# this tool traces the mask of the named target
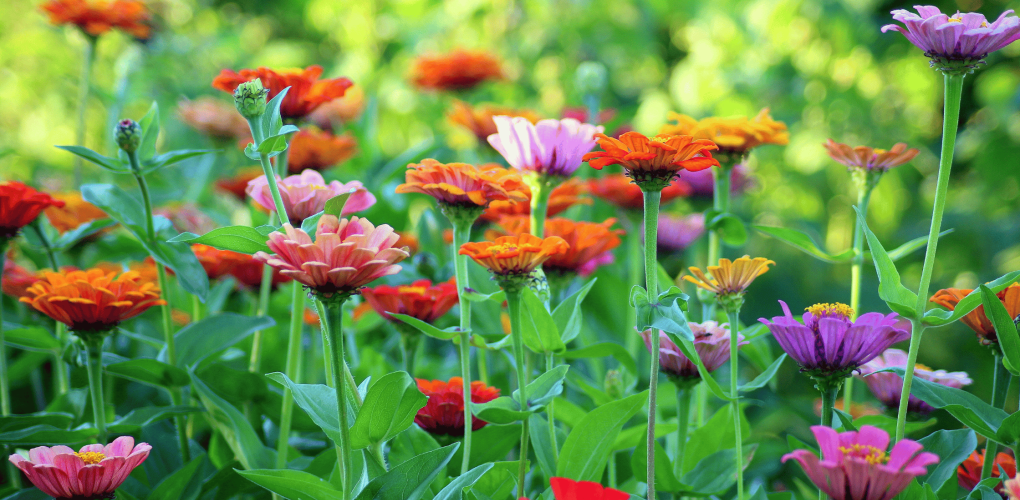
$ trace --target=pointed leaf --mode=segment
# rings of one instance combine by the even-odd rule
[[[480,419],[493,424],[508,424],[526,419],[532,414],[541,410],[551,401],[563,392],[563,382],[569,369],[568,365],[559,365],[541,375],[527,385],[527,393],[528,411],[523,411],[520,406],[519,399],[519,391],[514,391],[511,396],[502,396],[486,403],[472,404],[472,413]]]
[[[267,235],[263,234],[255,228],[247,226],[229,226],[215,229],[203,235],[198,235],[189,232],[181,233],[168,241],[174,243],[203,244],[222,250],[228,250],[251,255],[260,251],[273,253],[266,243],[269,239]]]
[[[387,441],[411,426],[418,411],[426,405],[428,398],[417,388],[417,384],[407,373],[398,371],[387,374],[370,386],[362,407],[351,430],[351,445],[353,449],[362,449],[374,444]]]
[[[572,341],[580,332],[583,322],[583,317],[581,304],[597,280],[593,278],[557,306],[552,314],[563,343],[566,344]]]
[[[837,263],[849,262],[853,257],[853,253],[852,249],[836,254],[831,254],[821,249],[814,241],[811,237],[804,233],[794,229],[788,228],[764,226],[757,225],[753,227],[760,232],[782,241],[793,246],[818,259],[826,262]]]
[[[959,429],[955,430],[939,430],[917,441],[924,446],[924,451],[934,453],[939,456],[939,463],[929,467],[929,472],[921,479],[921,483],[931,486],[933,490],[938,491],[948,481],[957,479],[957,467],[977,448],[977,439],[974,431],[967,429]]]
[[[154,101],[146,115],[138,122],[142,130],[142,139],[137,151],[138,157],[144,160],[155,156],[157,139],[160,132],[160,119],[158,103]]]
[[[864,216],[857,207],[854,208],[858,215],[858,220],[867,238],[879,279],[879,295],[892,310],[909,319],[916,318],[918,314],[914,308],[917,302],[917,294],[911,291],[902,285],[899,273],[895,265],[876,236],[871,231],[868,227]]]
[[[104,156],[87,148],[79,146],[55,146],[59,149],[65,150],[90,162],[100,167],[113,172],[120,173],[129,173],[129,168],[117,158],[112,158]]]
[[[347,201],[356,190],[352,188],[350,191],[333,197],[326,201],[323,212],[325,214],[341,217],[343,212],[343,209]]]
[[[613,443],[626,422],[639,412],[648,398],[647,392],[643,392],[598,407],[587,414],[577,426],[573,428],[561,448],[560,459],[557,465],[557,476],[584,481],[600,481],[607,463]]]
[[[118,223],[114,219],[107,218],[93,220],[82,224],[76,228],[63,234],[51,244],[54,251],[63,251],[69,249],[82,240]]]
[[[987,438],[998,441],[997,431],[1007,416],[1003,410],[993,407],[976,396],[961,389],[953,388],[925,380],[914,376],[911,389],[911,395],[915,396],[934,407],[946,410],[962,423]],[[901,366],[889,370],[901,376],[905,375],[905,371]],[[1008,446],[1012,443],[999,443]]]
[[[785,353],[777,359],[763,372],[749,383],[743,385],[738,389],[742,392],[747,392],[762,388],[774,377],[782,363],[788,357]]]
[[[984,313],[992,322],[1003,353],[1003,365],[1014,375],[1020,375],[1020,335],[1014,322],[1002,301],[986,285],[980,285],[979,289],[984,307]]]
[[[342,496],[341,491],[333,487],[331,483],[307,472],[287,469],[258,469],[254,470],[236,470],[237,473],[254,483],[289,500],[335,500]]]
[[[396,313],[388,313],[393,317],[402,321],[414,327],[426,335],[442,340],[450,340],[458,337],[462,334],[457,327],[451,327],[447,329],[440,329],[430,324],[408,315]]]
[[[447,465],[460,445],[459,441],[448,446],[419,455],[394,467],[388,472],[374,479],[357,495],[356,500],[417,500],[421,498],[432,482]]]
[[[521,332],[525,345],[533,352],[541,354],[550,353],[559,354],[566,350],[555,321],[553,317],[546,308],[542,300],[529,288],[525,288],[522,293],[523,305]]]

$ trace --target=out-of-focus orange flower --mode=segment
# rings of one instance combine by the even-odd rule
[[[703,271],[696,267],[689,267],[690,272],[695,276],[684,276],[684,279],[719,296],[736,295],[743,294],[749,286],[756,278],[769,270],[769,265],[775,265],[774,261],[760,257],[752,259],[746,255],[733,261],[725,258],[720,259],[718,265],[708,266],[708,271],[712,278],[707,277]]]
[[[294,134],[289,147],[290,151],[287,167],[290,174],[298,174],[307,169],[319,171],[339,164],[351,158],[356,152],[357,142],[351,134],[334,135],[328,132],[312,128],[304,128]]]
[[[412,76],[412,82],[421,89],[455,91],[470,89],[485,81],[502,79],[503,75],[499,60],[493,55],[488,52],[459,49],[449,53],[440,55],[419,56],[413,63]]]
[[[51,206],[64,207],[64,202],[53,198],[48,194],[36,190],[20,182],[14,181],[2,181],[0,185],[0,252],[7,239],[12,238],[25,226],[32,222],[43,210]]]
[[[192,315],[185,311],[177,309],[173,309],[171,312],[171,319],[174,324],[181,326],[186,326],[192,322]]]
[[[2,280],[0,280],[0,287],[3,293],[15,298],[19,298],[28,296],[27,289],[39,279],[38,275],[19,265],[8,257],[4,262]]]
[[[545,221],[545,233],[547,237],[553,236],[562,238],[568,245],[567,251],[551,256],[543,265],[543,270],[549,273],[576,273],[584,276],[590,274],[599,266],[613,261],[611,250],[619,246],[624,231],[611,229],[617,219],[611,218],[602,223],[580,222],[564,218],[552,218]],[[512,236],[530,232],[530,218],[525,216],[513,216],[502,218],[498,224]]]
[[[591,167],[599,170],[608,165],[619,164],[626,170],[628,175],[639,185],[648,182],[665,185],[681,171],[699,171],[719,164],[718,160],[713,158],[711,151],[717,149],[716,144],[709,140],[695,138],[688,135],[667,135],[661,134],[651,138],[637,132],[628,132],[616,139],[604,134],[596,134],[601,151],[587,153],[584,157]]]
[[[265,265],[257,261],[252,257],[249,259],[237,261],[230,271],[230,275],[236,278],[240,285],[249,289],[258,289],[261,285]],[[271,286],[275,289],[281,284],[286,283],[291,281],[291,279],[281,274],[280,270],[273,269],[271,281]]]
[[[981,473],[985,458],[985,450],[971,452],[973,453],[958,467],[958,482],[964,489],[969,491],[974,489],[981,480]],[[1014,457],[1004,452],[1000,452],[996,455],[995,460],[991,473],[991,477],[1002,477],[999,471],[1000,467],[1006,472],[1006,478],[1017,476],[1017,466]],[[1002,484],[995,490],[1005,496],[1005,490]]]
[[[442,235],[443,240],[445,244],[449,245],[453,245],[453,230],[448,228],[443,230]]]
[[[120,322],[134,317],[153,306],[167,304],[160,297],[160,291],[154,282],[143,279],[135,270],[121,273],[107,272],[100,269],[91,269],[86,271],[46,272],[42,279],[28,288],[29,297],[19,299],[55,320],[63,323],[76,333],[105,332],[117,327]]]
[[[409,253],[413,255],[418,252],[420,245],[420,239],[414,234],[407,231],[398,231],[397,233],[400,237],[394,245],[397,247],[407,247]]]
[[[232,93],[240,84],[258,78],[265,88],[269,90],[268,99],[272,99],[286,88],[291,87],[281,104],[280,112],[283,119],[295,119],[304,118],[324,103],[343,97],[347,89],[354,84],[348,79],[343,77],[331,79],[319,80],[324,68],[314,65],[303,70],[297,69],[277,71],[264,67],[254,69],[243,69],[239,72],[225,69],[213,80],[213,87],[223,91]]]
[[[494,116],[522,117],[533,123],[537,123],[541,118],[538,114],[530,110],[509,108],[489,105],[482,105],[475,107],[462,101],[454,101],[451,110],[447,116],[451,123],[461,126],[472,132],[478,140],[487,144],[487,137],[498,132],[497,127],[493,119]]]
[[[552,189],[547,208],[547,217],[552,217],[561,213],[573,206],[579,204],[592,204],[591,199],[580,196],[587,192],[585,184],[577,178],[571,178]],[[529,199],[520,202],[507,200],[491,202],[481,217],[487,221],[498,222],[503,216],[530,215],[530,208],[531,190],[525,185],[525,193]]]
[[[977,335],[982,345],[998,345],[998,340],[995,329],[990,319],[986,316],[983,304],[961,318],[960,321],[970,327]],[[929,300],[950,310],[954,310],[959,301],[972,292],[972,289],[951,289],[938,290]],[[1016,318],[1020,313],[1020,284],[1015,283],[996,294],[1006,308],[1010,318]]]
[[[882,410],[872,405],[861,403],[852,402],[851,404],[850,415],[855,419],[865,416],[878,415],[882,414]],[[822,408],[822,402],[821,398],[815,399],[815,414],[820,417]],[[846,412],[844,403],[842,399],[838,399],[836,402],[834,407],[839,410]]]
[[[311,326],[320,327],[320,319],[318,315],[312,308],[304,308],[303,319],[303,323]]]
[[[823,145],[832,159],[846,166],[851,170],[859,170],[885,172],[890,169],[904,164],[910,161],[919,154],[919,150],[915,148],[908,149],[906,143],[897,143],[889,150],[878,149],[865,146],[851,147],[845,144],[837,143],[830,139]]]
[[[203,96],[193,100],[181,100],[178,104],[177,111],[178,115],[185,124],[203,134],[216,139],[229,140],[250,135],[250,130],[247,122],[229,102],[207,96]]]
[[[417,425],[431,434],[439,435],[460,436],[464,434],[465,421],[464,408],[464,383],[461,377],[453,377],[449,381],[416,379],[419,390],[428,397],[427,405],[419,410],[414,420]],[[486,386],[483,382],[476,381],[471,383],[471,403],[476,404],[485,403],[497,398],[500,393],[498,388]],[[472,430],[478,430],[485,426],[487,422],[472,416]]]
[[[231,194],[241,201],[245,201],[247,198],[246,190],[249,182],[264,174],[261,167],[249,167],[238,171],[233,177],[220,179],[216,183],[216,187],[220,190]]]
[[[354,85],[348,88],[343,97],[338,98],[321,105],[308,116],[308,120],[324,130],[333,130],[339,124],[344,124],[353,122],[359,118],[364,110],[365,104],[365,94],[363,88],[359,85]]]
[[[459,254],[468,256],[476,262],[495,274],[503,276],[516,276],[529,274],[552,257],[566,253],[569,248],[568,243],[558,236],[539,238],[530,234],[522,234],[515,236],[498,237],[495,241],[477,242],[469,242],[460,247]]]
[[[489,202],[503,200],[523,201],[527,199],[524,193],[524,184],[520,175],[496,164],[489,164],[478,166],[462,163],[443,164],[433,159],[425,159],[419,164],[409,164],[404,183],[396,187],[396,193],[419,193],[433,196],[441,205],[485,207]]]
[[[151,257],[147,257],[142,261],[131,262],[126,265],[119,263],[105,261],[96,263],[92,268],[101,270],[107,273],[112,273],[119,274],[128,271],[136,272],[142,280],[154,283],[158,283],[158,271],[156,261]],[[77,270],[77,268],[68,266],[61,269],[61,271],[68,271]]]
[[[191,248],[193,252],[207,274],[208,278],[214,280],[231,274],[235,267],[250,262],[254,262],[254,258],[248,255],[227,250],[222,250],[209,246],[201,244],[193,244]]]
[[[53,205],[46,208],[43,212],[52,226],[62,234],[68,231],[75,229],[81,225],[92,221],[108,217],[106,213],[94,205],[84,200],[78,192],[69,192],[54,195],[53,198],[63,202],[64,206],[60,207]]]
[[[56,25],[73,24],[90,36],[97,37],[117,28],[137,39],[146,39],[151,35],[150,14],[144,3],[136,0],[49,0],[40,7],[48,14],[50,23]]]
[[[155,209],[153,214],[163,216],[170,220],[175,230],[182,233],[187,232],[198,234],[204,234],[217,228],[217,224],[204,212],[195,203],[185,202],[175,202]]]
[[[623,174],[612,174],[589,180],[587,184],[588,192],[601,199],[621,208],[641,210],[643,206],[643,194],[640,188],[627,176]],[[681,179],[673,179],[670,185],[661,191],[660,204],[665,204],[677,198],[689,196],[692,192],[691,186]]]
[[[742,156],[755,147],[765,144],[787,145],[789,138],[786,125],[782,122],[773,120],[766,107],[755,118],[739,117],[710,117],[698,120],[686,115],[670,112],[667,118],[672,122],[661,127],[660,134],[692,136],[697,139],[709,140],[718,145],[720,154]]]
[[[458,294],[455,279],[451,277],[449,281],[434,284],[426,279],[416,281],[408,285],[396,286],[382,285],[370,288],[365,288],[361,292],[368,304],[383,317],[393,322],[402,323],[388,314],[393,313],[408,315],[428,323],[433,323],[458,303]]]

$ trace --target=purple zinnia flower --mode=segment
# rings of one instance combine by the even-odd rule
[[[523,172],[531,171],[539,174],[566,177],[571,176],[581,165],[583,155],[591,151],[597,143],[593,134],[603,132],[603,127],[580,122],[572,118],[540,120],[536,125],[522,117],[494,116],[494,120],[498,132],[489,136],[488,141],[506,160],[511,166]]]
[[[866,383],[873,394],[887,407],[893,410],[898,409],[902,392],[903,378],[897,374],[890,372],[875,373],[884,369],[894,367],[907,368],[908,354],[900,349],[888,349],[883,354],[864,364],[858,376]],[[948,372],[944,370],[933,370],[921,364],[916,364],[914,373],[916,377],[953,388],[960,388],[973,382],[966,372]],[[908,410],[915,413],[928,414],[935,409],[911,394],[909,398]]]
[[[688,171],[683,173],[682,179],[690,184],[693,190],[692,196],[697,197],[704,197],[711,198],[714,194],[714,188],[713,169],[706,169],[701,171],[693,172]],[[746,166],[742,163],[738,163],[731,171],[730,182],[730,195],[736,195],[744,192],[752,186],[752,180]]]
[[[657,243],[660,251],[666,253],[679,251],[685,249],[705,233],[705,225],[704,214],[696,213],[684,216],[677,216],[665,214],[659,216],[658,224]]]
[[[852,322],[853,311],[848,305],[837,303],[822,303],[806,308],[802,324],[793,317],[786,303],[779,300],[785,316],[774,317],[772,323],[763,318],[759,320],[767,326],[783,349],[800,365],[802,370],[817,379],[844,378],[863,364],[873,359],[894,343],[910,339],[910,333],[897,327],[898,314],[867,313]]]
[[[708,371],[714,371],[728,361],[730,357],[730,330],[728,324],[719,325],[716,321],[706,321],[702,323],[688,323],[694,335],[694,343],[695,349]],[[696,365],[686,357],[677,345],[669,339],[667,334],[660,332],[660,344],[659,361],[661,369],[678,385],[691,385],[701,380]],[[647,348],[651,350],[651,329],[640,332]],[[738,345],[747,344],[743,336],[738,334]]]
[[[913,44],[924,51],[925,55],[933,59],[933,65],[939,64],[941,69],[947,69],[943,66],[950,61],[969,63],[967,69],[973,69],[973,63],[981,60],[989,53],[1002,49],[1020,37],[1020,18],[1011,15],[1013,10],[1004,11],[993,23],[988,23],[985,17],[978,13],[957,13],[950,17],[933,6],[915,6],[917,14],[904,10],[892,10],[894,20],[902,22],[905,26],[893,24],[886,25],[881,28],[882,32],[893,30],[899,31]]]

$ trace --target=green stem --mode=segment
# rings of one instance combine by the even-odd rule
[[[336,394],[340,433],[340,442],[335,443],[338,457],[338,465],[341,476],[342,486],[342,500],[350,500],[352,491],[353,473],[352,452],[350,444],[348,406],[346,393],[348,386],[343,379],[342,371],[336,367],[344,366],[344,335],[342,325],[343,316],[342,307],[346,299],[340,299],[330,304],[323,303],[320,309],[329,314],[328,336],[331,364],[334,368],[331,373]]]
[[[661,197],[661,191],[651,191],[643,190],[644,212],[644,264],[646,288],[649,301],[654,301],[658,294],[657,232],[658,218],[658,213]],[[659,374],[659,365],[658,354],[660,347],[659,331],[654,329],[651,331],[650,365],[647,436],[647,475],[646,479],[648,499],[655,499],[655,435],[657,390]]]
[[[628,291],[636,286],[640,286],[642,282],[642,244],[640,226],[643,220],[632,210],[626,210],[626,215],[630,225],[626,238],[627,251]],[[644,350],[641,345],[641,338],[632,330],[637,324],[636,308],[627,307],[627,320],[624,334],[627,351],[634,354],[639,359]]]
[[[730,182],[731,172],[734,165],[721,165],[717,167],[712,167],[713,181],[713,210],[722,213],[729,212],[730,200]],[[707,265],[715,265],[722,256],[722,250],[720,236],[717,230],[711,230],[708,236],[708,250]],[[703,304],[703,321],[714,318],[716,303],[710,293],[699,290],[699,298]]]
[[[863,248],[864,244],[863,225],[855,219],[853,242],[854,255],[851,270],[851,289],[850,306],[853,311],[852,321],[859,317],[861,290],[861,276],[864,260]],[[868,208],[872,190],[870,185],[865,184],[859,187],[858,194],[857,206],[864,218],[867,219]],[[850,377],[845,382],[843,401],[845,411],[850,412],[852,404],[854,378]]]
[[[552,446],[554,463],[558,463],[559,459],[559,451],[554,414],[554,401],[550,400],[547,406],[548,424],[550,436],[550,442]],[[550,352],[545,354],[546,362],[546,372],[550,371],[553,369],[555,361],[555,357],[553,353]]]
[[[61,352],[54,353],[53,368],[56,385],[57,394],[60,395],[66,394],[69,389],[70,384],[69,379],[69,369],[66,363],[64,362],[61,354],[70,340],[67,331],[66,327],[61,321],[55,321],[55,333],[61,347]],[[51,244],[45,233],[40,226],[38,220],[29,226],[34,230],[40,241],[48,258],[50,265],[54,272],[59,272],[59,264],[56,253],[53,249]]]
[[[304,295],[302,286],[297,280],[292,283],[292,315],[290,319],[290,325],[287,349],[287,355],[285,367],[285,375],[296,383],[300,383],[300,376],[302,328],[302,324],[304,313]],[[288,462],[289,439],[292,425],[294,399],[293,392],[285,386],[282,404],[279,434],[277,444],[277,469],[285,469]]]
[[[415,359],[419,342],[417,338],[412,337],[418,333],[408,333],[400,332],[399,337],[400,345],[402,356],[402,360],[404,367],[404,371],[414,378],[415,370]]]
[[[727,311],[730,328],[730,393],[733,398],[732,405],[734,419],[735,453],[737,469],[737,500],[742,500],[744,496],[744,487],[742,447],[743,442],[741,420],[740,395],[738,386],[739,372],[739,355],[738,351],[739,343],[739,309]]]
[[[477,351],[477,360],[479,376],[479,380],[487,384],[489,383],[487,352],[484,348]]]
[[[995,355],[995,367],[994,371],[991,403],[993,407],[1001,409],[1004,407],[1009,384],[1011,380],[1011,375],[1002,363],[1003,355],[1000,353]],[[996,454],[998,453],[998,444],[989,438],[986,442],[984,458],[980,479],[983,480],[989,478],[993,469]]]
[[[269,303],[272,286],[272,282],[273,270],[271,266],[264,264],[258,299],[257,315],[262,316],[269,316]],[[259,330],[254,333],[253,337],[252,348],[249,363],[249,371],[252,373],[259,373],[261,369],[261,364],[263,333],[263,330]],[[275,215],[269,219],[272,225]]]
[[[921,317],[925,310],[934,266],[938,240],[947,199],[948,189],[959,119],[962,88],[965,74],[946,74],[944,78],[945,90],[944,116],[942,145],[933,211],[920,284],[918,289],[915,317]],[[920,321],[912,320],[913,327],[900,404],[897,417],[896,438],[897,442],[903,438],[905,431],[908,402],[918,350],[924,327]]]
[[[522,334],[520,330],[521,316],[521,295],[519,290],[505,289],[511,326],[511,338],[514,352],[520,411],[527,411],[529,406],[526,393],[527,383],[527,372],[525,360],[525,352]],[[517,497],[525,497],[525,478],[528,468],[529,423],[526,418],[522,423],[522,428],[519,461]]]
[[[87,104],[90,88],[91,69],[93,64],[96,41],[97,39],[91,35],[85,34],[86,44],[82,56],[82,71],[80,76],[77,115],[76,145],[85,147],[86,133],[86,124]],[[82,170],[83,161],[81,157],[75,155],[73,164],[74,184],[76,189],[80,188],[83,179]]]
[[[471,228],[474,222],[470,217],[466,217],[461,220],[450,220],[453,224],[455,277],[458,287],[458,296],[460,312],[460,343],[459,347],[461,374],[464,386],[463,396],[464,402],[464,418],[463,459],[460,473],[466,473],[469,469],[472,444],[473,423],[471,393],[470,346],[471,324],[471,304],[463,292],[469,287],[468,260],[467,256],[458,254],[459,248],[469,241]]]
[[[530,216],[529,221],[532,234],[537,237],[544,238],[544,226],[547,215],[549,198],[550,198],[553,186],[541,175],[538,174],[530,186],[532,190],[532,197],[530,201]]]
[[[821,415],[821,425],[827,427],[832,427],[835,403],[836,401],[838,388],[833,389],[826,389],[821,391],[822,400]]]
[[[677,389],[677,395],[678,405],[677,410],[678,426],[676,448],[674,456],[674,473],[677,478],[682,478],[684,471],[684,458],[689,430],[691,408],[691,404],[694,392],[689,389]]]
[[[102,380],[102,350],[103,338],[87,340],[85,343],[87,350],[87,364],[86,364],[91,401],[93,408],[94,423],[98,431],[98,439],[100,443],[107,443],[106,413]]]
[[[277,180],[277,175],[273,169],[267,154],[260,154],[260,161],[263,172],[266,177],[276,209],[280,221],[285,223],[290,221],[284,204],[281,197]]]
[[[0,295],[0,416],[9,416],[12,412],[9,386],[7,362],[5,338],[3,326],[3,318],[2,295]],[[14,489],[20,489],[21,485],[21,473],[19,469],[11,463],[7,463],[7,476]],[[2,280],[4,264],[6,259],[7,242],[0,239],[0,280]],[[9,451],[8,447],[4,446],[3,449],[5,452]]]

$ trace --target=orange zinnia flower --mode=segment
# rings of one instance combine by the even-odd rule
[[[712,117],[698,120],[686,115],[669,112],[668,119],[673,122],[660,128],[660,134],[675,135],[688,135],[698,139],[710,140],[717,144],[720,154],[742,156],[755,147],[765,144],[787,145],[789,138],[786,125],[782,122],[773,120],[769,114],[769,110],[765,107],[755,118],[739,117],[724,118]]]
[[[81,225],[92,221],[109,217],[106,213],[94,205],[84,200],[78,192],[69,192],[55,195],[52,197],[64,203],[62,207],[54,205],[48,207],[43,211],[51,225],[62,234],[68,231],[75,229]]]
[[[365,106],[365,94],[361,85],[354,85],[348,88],[343,97],[338,98],[321,105],[308,116],[309,121],[326,130],[334,130],[338,124],[345,124],[353,122],[361,116]]]
[[[530,234],[523,234],[515,236],[506,236],[497,238],[494,242],[469,242],[460,247],[459,254],[466,255],[496,275],[505,276],[519,276],[529,274],[552,257],[566,253],[570,247],[563,238],[556,236],[540,238]]]
[[[613,174],[589,180],[587,186],[588,191],[597,197],[621,208],[641,210],[643,206],[643,194],[640,188],[627,176],[623,174]],[[681,179],[673,179],[670,185],[661,191],[660,204],[664,204],[677,198],[689,196],[692,192],[691,186]]]
[[[261,167],[250,167],[239,170],[233,177],[221,179],[215,182],[218,189],[231,194],[239,200],[244,201],[248,198],[246,190],[249,182],[263,175],[264,173]]]
[[[711,151],[718,148],[711,140],[699,139],[685,135],[659,135],[649,138],[637,132],[628,132],[616,139],[604,134],[595,134],[603,151],[587,153],[584,158],[592,167],[599,170],[608,165],[617,164],[621,165],[638,185],[649,183],[652,188],[663,189],[681,170],[696,171],[719,165],[718,161],[712,157]]]
[[[703,271],[696,267],[689,267],[690,272],[696,276],[684,276],[685,280],[695,284],[699,287],[714,293],[719,297],[736,296],[742,295],[755,279],[769,270],[769,265],[775,265],[774,261],[760,257],[752,259],[746,255],[733,261],[722,257],[717,266],[708,266],[708,271],[712,278],[707,277]]]
[[[207,96],[204,96],[194,100],[183,100],[178,103],[177,113],[184,123],[201,133],[213,138],[227,140],[250,135],[250,130],[247,121],[227,102]]]
[[[38,275],[19,265],[9,258],[4,261],[2,279],[0,282],[0,287],[3,293],[16,298],[28,296],[27,289],[39,279]]]
[[[76,333],[105,332],[117,327],[120,322],[135,317],[153,306],[167,304],[160,297],[160,291],[156,284],[142,278],[136,270],[121,273],[107,272],[100,269],[91,269],[86,271],[45,272],[43,278],[28,288],[30,296],[19,299],[55,320],[63,323]]]
[[[520,175],[496,164],[489,164],[478,166],[462,163],[443,164],[433,159],[425,159],[419,164],[409,164],[404,183],[396,187],[396,193],[420,193],[432,196],[442,205],[453,206],[484,207],[490,202],[502,200],[525,201],[524,185]]]
[[[577,222],[564,218],[552,218],[545,221],[545,236],[561,237],[569,246],[565,252],[551,256],[543,265],[543,270],[549,273],[575,273],[585,276],[594,272],[598,266],[614,262],[611,250],[619,246],[621,242],[620,236],[624,234],[623,230],[610,229],[617,219],[611,218],[600,224],[589,222]],[[502,228],[512,235],[516,235],[530,232],[530,219],[524,215],[503,218],[499,223]]]
[[[298,69],[281,71],[275,71],[265,67],[260,67],[256,70],[244,69],[239,72],[224,69],[213,81],[213,87],[223,91],[232,93],[240,84],[258,78],[264,87],[269,90],[268,99],[272,99],[286,88],[291,87],[281,105],[280,112],[283,119],[293,119],[304,118],[321,105],[334,99],[342,97],[347,89],[354,84],[348,79],[343,77],[334,79],[318,80],[324,69],[320,66],[314,65],[302,70]]]
[[[961,318],[960,321],[970,327],[977,335],[982,345],[998,345],[998,340],[995,329],[990,319],[986,316],[983,304]],[[972,292],[972,289],[940,289],[929,300],[950,310],[954,310],[959,301]],[[1014,283],[996,295],[1005,306],[1010,318],[1016,318],[1020,313],[1020,284]]]
[[[209,246],[201,244],[193,244],[191,248],[193,252],[207,274],[209,280],[214,280],[231,274],[235,267],[246,262],[255,260],[249,255],[227,250],[222,250]]]
[[[381,285],[376,287],[362,289],[362,295],[375,311],[390,321],[399,322],[390,316],[389,313],[397,313],[411,316],[428,323],[433,323],[458,303],[458,293],[455,278],[451,279],[445,282],[434,284],[426,279],[415,281],[409,285],[395,286]]]
[[[579,196],[587,192],[585,185],[578,178],[571,178],[556,186],[551,192],[547,207],[547,217],[552,217],[565,211],[572,206],[579,204],[591,204],[592,200]],[[531,189],[524,185],[524,190],[528,199],[520,202],[507,200],[491,202],[481,217],[486,220],[497,223],[503,216],[530,215],[530,209]]]
[[[493,117],[499,116],[522,117],[535,124],[540,120],[540,116],[533,111],[488,105],[482,105],[475,107],[462,101],[453,101],[453,107],[446,117],[453,123],[463,127],[472,132],[478,140],[487,144],[487,137],[498,132]]]
[[[919,150],[915,148],[907,149],[907,143],[897,143],[889,150],[885,150],[863,146],[852,148],[848,145],[835,142],[830,138],[824,145],[832,159],[846,166],[851,170],[859,170],[884,172],[890,169],[904,164],[910,161],[919,154]]]
[[[265,264],[257,261],[253,257],[247,260],[242,260],[237,262],[230,271],[230,275],[237,279],[240,286],[250,289],[257,289],[261,286],[264,268]],[[274,268],[272,273],[271,282],[271,286],[274,290],[281,284],[292,281],[291,279],[281,274],[280,270]]]
[[[958,467],[958,482],[964,489],[969,491],[974,489],[981,480],[981,473],[985,458],[985,450],[971,452],[973,453]],[[1016,476],[1017,468],[1015,458],[1005,452],[999,452],[995,457],[994,464],[992,468],[991,477],[1000,477],[1000,473],[999,468],[1001,467],[1006,474],[1006,478],[1012,477]],[[1001,494],[1005,494],[1005,490],[1001,484],[996,490]]]
[[[414,234],[407,231],[397,231],[399,238],[393,246],[400,247],[407,247],[409,254],[414,254],[418,252],[420,245],[420,239]]]
[[[356,152],[357,140],[350,134],[334,135],[328,132],[312,128],[306,128],[295,133],[290,144],[290,152],[287,165],[289,173],[298,174],[307,169],[319,171],[339,164],[351,158]]]
[[[418,389],[429,398],[426,405],[418,411],[414,421],[418,426],[431,434],[453,436],[463,436],[465,424],[464,405],[464,383],[461,377],[453,377],[449,381],[416,379]],[[471,402],[475,404],[486,403],[499,397],[500,392],[498,388],[486,386],[482,381],[471,382]],[[485,426],[487,422],[472,416],[472,430],[476,431]]]
[[[499,60],[494,56],[485,52],[459,49],[447,54],[430,56],[420,56],[414,62],[412,73],[412,82],[421,89],[456,91],[469,89],[485,81],[502,79],[503,75]]]
[[[142,262],[136,261],[125,265],[121,263],[104,261],[96,263],[92,269],[98,269],[107,273],[112,273],[119,274],[128,271],[136,272],[142,280],[154,283],[158,283],[158,271],[155,260],[151,257],[146,257]],[[61,269],[61,271],[68,271],[79,270],[69,266]]]
[[[7,239],[12,238],[25,226],[32,222],[43,210],[51,206],[64,207],[64,202],[53,198],[48,194],[36,190],[22,183],[15,181],[2,181],[0,185],[0,251],[2,251]]]
[[[138,39],[144,40],[150,36],[150,13],[142,1],[132,0],[97,1],[83,0],[50,0],[40,7],[48,14],[50,22],[55,25],[72,24],[78,27],[91,37],[97,37],[117,28]]]

